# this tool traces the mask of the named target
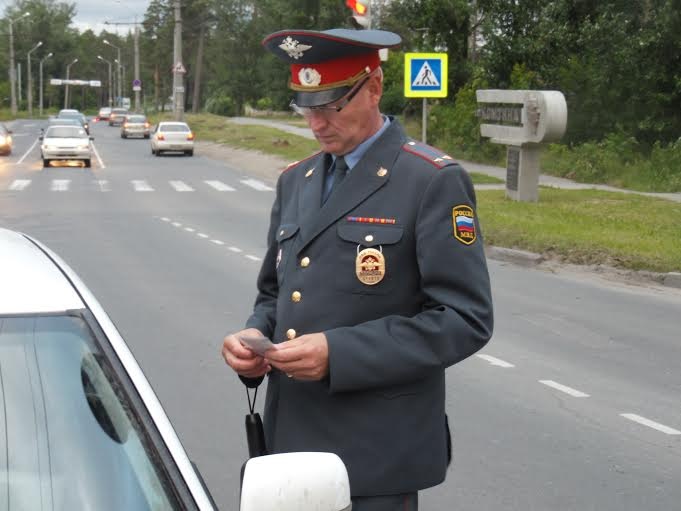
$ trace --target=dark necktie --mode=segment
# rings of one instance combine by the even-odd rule
[[[343,157],[336,157],[332,170],[333,174],[332,179],[332,183],[331,187],[324,197],[323,203],[325,203],[328,198],[340,184],[345,177],[348,170],[348,166]]]

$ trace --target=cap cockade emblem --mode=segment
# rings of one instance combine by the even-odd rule
[[[317,86],[321,83],[321,75],[316,69],[312,68],[303,68],[298,72],[298,77],[301,85],[310,87]]]
[[[311,46],[302,44],[288,36],[287,36],[279,46],[283,51],[287,53],[290,57],[296,60],[303,56],[304,52],[311,48]]]

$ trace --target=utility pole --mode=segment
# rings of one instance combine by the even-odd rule
[[[174,36],[173,81],[174,112],[176,121],[182,121],[184,116],[184,98],[183,75],[186,71],[182,63],[182,29],[181,4],[181,0],[174,0],[175,24]]]
[[[105,21],[104,24],[111,25],[134,25],[135,29],[134,34],[134,82],[133,86],[134,90],[134,110],[138,113],[140,110],[140,94],[141,88],[140,73],[139,37],[140,33],[139,28],[140,23],[136,21],[134,22],[111,22]],[[140,85],[134,85],[139,83]]]
[[[13,31],[13,23],[24,17],[29,16],[30,12],[26,12],[15,19],[8,19],[9,29],[9,48],[10,56],[9,70],[10,84],[11,106],[11,112],[13,116],[17,114],[17,92],[15,60],[14,48]]]

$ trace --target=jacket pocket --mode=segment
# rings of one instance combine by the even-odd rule
[[[337,228],[339,265],[336,274],[336,285],[341,291],[359,294],[387,294],[392,290],[397,280],[400,243],[403,237],[403,227],[394,225],[358,224],[339,224]]]

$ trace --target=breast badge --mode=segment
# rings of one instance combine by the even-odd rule
[[[458,205],[453,208],[452,213],[453,229],[454,237],[462,243],[468,245],[470,245],[475,242],[476,238],[475,215],[473,210],[470,206],[464,205]]]
[[[385,259],[381,251],[371,248],[367,248],[360,251],[358,246],[358,253],[356,259],[356,275],[359,281],[366,285],[374,285],[379,283],[385,276],[386,269],[385,264]]]

